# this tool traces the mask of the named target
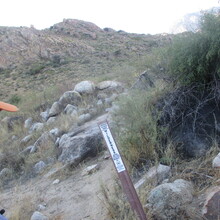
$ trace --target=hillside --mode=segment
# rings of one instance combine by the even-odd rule
[[[56,24],[45,30],[38,30],[34,28],[20,27],[0,27],[0,40],[1,44],[0,51],[0,97],[3,101],[9,99],[11,94],[19,94],[25,91],[32,90],[41,90],[45,87],[61,84],[66,81],[73,83],[83,79],[96,77],[109,78],[117,77],[117,71],[124,65],[135,65],[135,62],[139,62],[142,58],[152,51],[153,48],[165,45],[170,42],[170,36],[160,36],[142,35],[127,33],[123,31],[115,31],[110,28],[105,28],[104,30],[89,22],[67,19],[60,23]]]
[[[219,152],[220,134],[219,86],[220,82],[219,50],[220,46],[220,15],[207,13],[204,17],[200,30],[195,33],[191,32],[175,35],[139,35],[106,28],[102,29],[89,22],[68,19],[42,31],[25,27],[0,27],[1,38],[0,57],[0,99],[19,106],[19,112],[0,111],[0,173],[1,207],[6,209],[6,216],[12,220],[136,220],[138,214],[132,211],[116,173],[125,171],[113,167],[125,163],[138,194],[148,220],[186,220],[217,219],[220,214],[217,206],[220,196],[220,156]],[[104,143],[99,124],[107,121],[121,153],[123,161],[118,153],[112,150],[113,163]]]

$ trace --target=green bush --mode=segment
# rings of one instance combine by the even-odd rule
[[[178,77],[181,83],[185,84],[185,85],[193,83],[207,83],[211,82],[214,78],[220,78],[220,19],[220,15],[209,14],[205,14],[201,19],[201,30],[196,33],[187,33],[180,35],[174,39],[173,45],[171,47],[168,51],[169,63],[169,69],[170,73]]]
[[[158,117],[157,113],[152,114],[154,107],[154,105],[160,96],[160,92],[153,88],[152,91],[145,92],[141,91],[137,91],[129,95],[125,96],[120,99],[118,104],[119,108],[115,113],[114,119],[116,124],[119,131],[117,131],[119,143],[119,147],[122,151],[124,157],[131,166],[137,167],[142,164],[146,163],[146,161],[151,161],[157,159],[158,139],[157,121]]]
[[[21,97],[15,94],[11,96],[9,100],[9,103],[16,105],[20,103],[21,101]]]
[[[46,66],[46,64],[36,63],[32,65],[26,73],[26,74],[31,75],[35,75],[40,73]]]

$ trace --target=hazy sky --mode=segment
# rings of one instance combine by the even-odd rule
[[[79,19],[92,22],[102,28],[106,27],[110,27],[116,30],[123,30],[127,32],[151,34],[168,32],[174,23],[176,21],[182,17],[185,13],[195,12],[210,8],[214,6],[220,6],[219,0],[1,0],[0,26],[28,26],[32,25],[38,29],[48,28],[54,24],[60,22],[65,18]]]

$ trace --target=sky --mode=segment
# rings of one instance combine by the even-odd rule
[[[216,6],[220,6],[220,0],[1,0],[0,26],[25,26],[29,27],[32,25],[38,29],[48,28],[55,24],[63,21],[63,19],[77,19],[91,22],[102,28],[109,27],[118,30],[123,30],[130,33],[149,34],[168,33],[174,24],[186,14],[203,10]]]

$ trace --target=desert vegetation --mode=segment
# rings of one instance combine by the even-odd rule
[[[24,136],[28,136],[30,131],[23,126],[26,118],[31,117],[35,120],[41,120],[39,115],[59,99],[63,93],[74,88],[75,82],[86,78],[97,83],[108,80],[120,81],[125,88],[125,92],[114,98],[115,109],[110,113],[113,120],[112,129],[129,171],[134,181],[138,179],[152,167],[161,164],[171,167],[172,172],[169,182],[179,179],[190,181],[195,188],[194,195],[199,195],[210,187],[219,185],[219,170],[212,168],[213,158],[219,153],[219,114],[220,56],[220,15],[206,13],[201,19],[199,32],[193,33],[185,33],[166,38],[165,43],[162,38],[153,39],[149,36],[142,38],[135,35],[128,36],[124,33],[125,45],[120,47],[121,33],[113,33],[112,37],[116,40],[117,49],[107,42],[103,43],[104,34],[101,30],[97,36],[101,39],[95,43],[95,37],[87,46],[91,51],[95,48],[107,53],[92,56],[78,57],[73,63],[73,56],[63,60],[59,55],[54,55],[51,61],[44,63],[34,61],[26,71],[22,71],[21,75],[13,73],[18,80],[22,77],[29,77],[42,82],[43,78],[37,78],[47,75],[47,80],[53,85],[43,89],[41,84],[37,91],[20,91],[8,94],[6,100],[13,104],[20,106],[20,112],[14,116],[20,119],[9,128],[2,123],[0,130],[0,148],[1,158],[0,169],[8,168],[7,179],[1,182],[1,190],[14,186],[16,179],[23,183],[34,177],[32,168],[40,160],[46,161],[50,159],[56,161],[59,156],[59,149],[54,148],[54,142],[49,139],[41,145],[40,150],[33,154],[23,153],[28,144],[19,144]],[[109,190],[105,185],[101,184],[101,189],[104,199],[103,203],[108,211],[108,218],[116,220],[131,220],[136,218],[129,206],[119,183],[115,180],[114,187]],[[52,116],[59,118],[54,122],[47,125],[40,131],[33,132],[28,143],[35,144],[41,137],[43,132],[48,133],[55,127],[59,127],[63,134],[70,137],[81,132],[81,130],[67,133],[78,124],[79,116],[72,117],[61,111]],[[97,86],[94,94],[84,95],[77,108],[86,115],[89,108],[94,110],[98,97],[103,97],[109,100],[103,92],[98,95]],[[24,202],[22,206],[16,207],[12,219],[29,219],[37,202],[36,197],[30,199],[30,203]],[[197,204],[192,204],[190,208],[182,207],[178,213],[179,219],[203,219],[200,208]],[[155,188],[155,181],[145,183],[138,191],[142,204],[146,204],[151,190]],[[82,163],[65,167],[65,179],[72,175],[73,171],[82,166]],[[104,113],[110,105],[107,101],[92,115],[93,119]],[[149,219],[157,219],[148,205],[144,208]],[[1,77],[6,78],[11,73],[7,68],[0,70]],[[138,57],[136,51],[142,44],[147,45],[148,51],[141,50]],[[13,116],[1,111],[1,119]],[[65,30],[58,29],[59,24],[56,28],[52,28],[45,32]],[[70,42],[71,32],[67,31],[66,39]],[[52,80],[59,76],[61,80],[54,84]],[[86,39],[94,35],[86,35],[86,38],[80,38],[86,44]],[[62,214],[53,217],[53,219],[62,219]],[[49,171],[51,167],[47,167],[43,174]],[[61,167],[60,160],[55,166]],[[102,55],[104,60],[98,61]],[[82,42],[75,39],[77,44]]]

